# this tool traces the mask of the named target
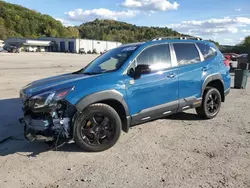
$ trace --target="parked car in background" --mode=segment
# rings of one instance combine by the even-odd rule
[[[230,60],[233,61],[237,61],[237,57],[238,59],[240,55],[235,53],[225,53],[222,55],[226,56],[230,56]]]
[[[14,46],[9,46],[8,48],[7,46],[7,51],[11,53],[19,53],[20,51],[20,49],[18,47]]]
[[[25,48],[25,52],[36,52],[38,48],[39,47],[28,46],[26,47]]]
[[[238,66],[238,59],[240,56],[240,55],[233,53],[225,53],[223,54],[226,60],[229,64],[230,68],[230,71],[234,71],[234,68],[235,70]]]
[[[25,124],[25,136],[30,142],[42,136],[49,140],[57,141],[59,139],[74,140],[78,146],[88,151],[103,151],[113,146],[118,140],[122,130],[127,133],[130,127],[142,123],[194,108],[200,117],[206,119],[215,118],[219,113],[221,106],[230,90],[230,76],[227,62],[215,44],[208,41],[184,38],[158,38],[151,41],[124,45],[109,51],[95,59],[86,67],[78,71],[71,73],[43,79],[30,83],[20,90],[20,96],[24,105],[24,118],[19,120]]]
[[[101,55],[106,53],[107,51],[108,50],[104,50],[104,51],[100,53]]]
[[[96,49],[93,49],[92,54],[98,54]]]
[[[1,46],[0,48],[0,52],[4,51],[4,50]]]
[[[230,66],[231,58],[229,55],[224,55],[225,59],[224,62],[225,60],[225,65],[226,63],[229,67]]]
[[[45,52],[45,48],[41,47],[38,47],[36,50],[36,52]]]
[[[80,48],[79,50],[79,54],[86,54],[86,52],[84,48]]]
[[[248,54],[241,54],[240,53],[239,58],[248,58]]]

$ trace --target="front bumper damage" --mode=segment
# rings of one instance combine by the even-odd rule
[[[35,140],[45,141],[45,142],[50,140],[50,137],[48,136],[46,137],[47,134],[45,134],[47,129],[48,131],[49,129],[49,128],[46,123],[42,120],[34,120],[29,116],[24,116],[26,117],[19,119],[20,123],[24,123],[24,136],[26,139],[27,140],[31,142]]]
[[[20,119],[19,121],[24,124],[24,136],[27,140],[31,142],[35,140],[48,142],[46,141],[52,141],[58,136],[66,138],[70,138],[70,128],[69,130],[70,124],[70,119],[68,118],[64,118],[60,120],[58,119],[57,118],[56,123],[52,122],[47,119],[34,119],[29,115]]]
[[[34,140],[47,142],[57,140],[59,139],[70,140],[72,139],[72,121],[75,111],[76,111],[74,106],[64,101],[63,104],[60,104],[60,108],[52,109],[46,109],[46,111],[37,113],[28,108],[28,107],[25,102],[24,105],[23,109],[24,113],[24,117],[19,119],[20,123],[24,124],[24,137],[30,142],[34,141]]]

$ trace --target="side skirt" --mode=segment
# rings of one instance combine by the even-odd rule
[[[140,124],[157,119],[168,116],[169,115],[184,111],[189,109],[194,108],[201,106],[202,102],[202,99],[200,98],[198,99],[194,97],[189,97],[187,98],[178,100],[164,104],[150,108],[142,110],[142,111],[134,115],[132,115],[131,122],[131,126]]]

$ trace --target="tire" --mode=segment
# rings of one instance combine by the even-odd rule
[[[196,108],[196,111],[199,116],[204,119],[212,119],[217,116],[220,110],[221,104],[221,95],[219,91],[215,88],[208,87],[208,89],[207,87],[203,96],[202,103],[202,105],[200,107]],[[213,96],[217,96],[216,100],[211,104],[210,102],[211,100],[211,95],[214,100],[216,98]],[[213,108],[214,110],[214,111],[212,110]]]
[[[78,146],[86,151],[91,152],[98,152],[106,150],[112,147],[117,142],[119,138],[121,133],[122,125],[121,120],[118,114],[113,108],[108,105],[100,103],[96,103],[91,105],[85,109],[79,114],[75,120],[73,133],[75,142]],[[97,136],[100,140],[96,139]]]

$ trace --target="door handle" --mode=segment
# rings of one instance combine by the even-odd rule
[[[171,78],[173,78],[177,75],[173,73],[170,74],[166,77]]]
[[[202,71],[206,72],[208,69],[208,67],[206,66],[202,68]]]

